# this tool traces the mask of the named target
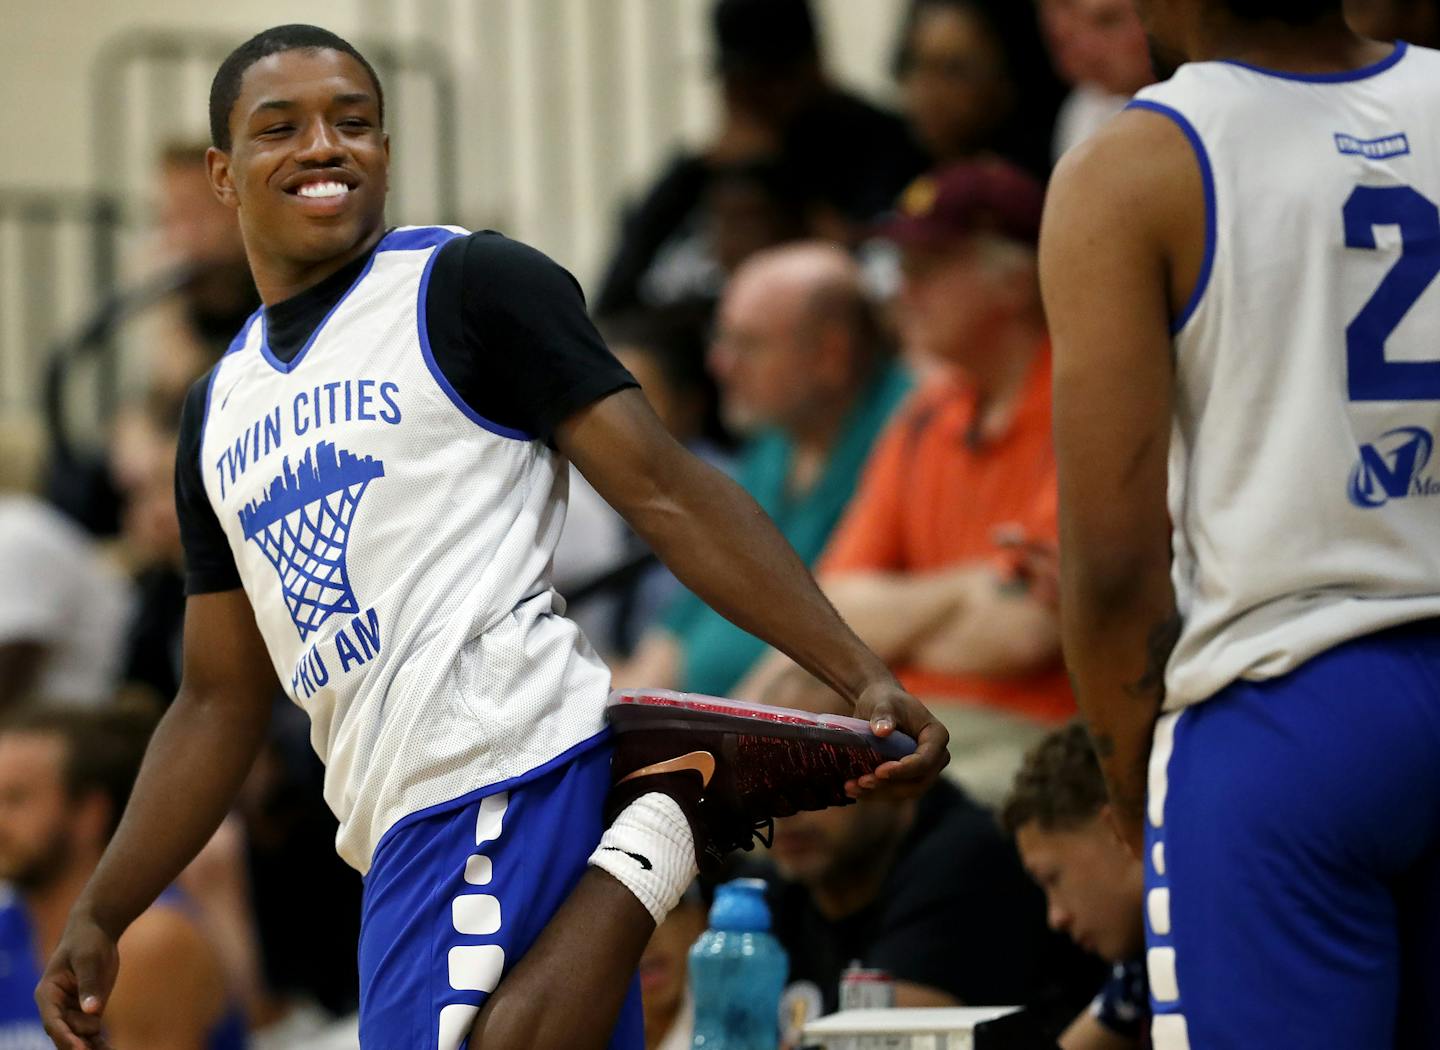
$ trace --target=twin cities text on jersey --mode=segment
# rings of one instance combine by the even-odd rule
[[[256,463],[276,451],[283,451],[293,439],[311,436],[334,424],[358,421],[376,421],[393,425],[401,422],[402,414],[398,400],[399,386],[394,382],[365,379],[347,380],[324,383],[297,393],[288,407],[279,405],[244,428],[235,439],[214,455],[213,466],[217,473],[221,497]]]

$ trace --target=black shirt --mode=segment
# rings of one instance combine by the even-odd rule
[[[810,982],[817,986],[827,1014],[837,1010],[840,975],[852,961],[887,971],[896,980],[938,988],[970,1006],[1023,1003],[1034,991],[1046,958],[1047,937],[1043,896],[1024,873],[1014,849],[991,815],[948,781],[941,781],[919,801],[913,825],[901,844],[891,870],[874,902],[854,914],[834,922],[822,916],[805,886],[779,881],[771,885],[775,933],[790,957],[790,984]]]
[[[456,238],[439,247],[426,294],[426,321],[432,354],[445,378],[471,409],[487,420],[542,441],[550,442],[558,425],[577,410],[636,382],[611,354],[588,317],[580,286],[568,272],[539,251],[490,230]],[[193,384],[183,408],[177,455],[176,498],[186,563],[186,592],[192,594],[232,589],[241,585],[229,545],[205,493],[198,462],[210,374]],[[364,271],[373,252],[360,257],[305,291],[264,310],[267,342],[272,355],[290,362]]]

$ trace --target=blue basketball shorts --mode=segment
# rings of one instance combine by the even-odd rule
[[[1322,653],[1280,679],[1234,683],[1211,699],[1160,719],[1151,756],[1145,866],[1148,976],[1155,1015],[1152,1034],[1156,1050],[1322,1047],[1352,1050],[1440,1048],[1440,620],[1361,637]]]
[[[359,954],[361,996],[360,1039],[363,1050],[457,1050],[467,1046],[469,1031],[488,996],[531,946],[586,870],[586,861],[600,840],[612,747],[603,733],[519,780],[499,784],[408,817],[384,835],[365,880]],[[609,1046],[614,1050],[637,1050],[644,1046],[638,982],[633,982]]]

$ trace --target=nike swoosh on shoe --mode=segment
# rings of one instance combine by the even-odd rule
[[[635,770],[618,782],[623,783],[642,776],[689,771],[694,771],[700,774],[703,788],[708,786],[715,772],[716,764],[714,756],[709,751],[694,751],[678,757],[651,764]]]

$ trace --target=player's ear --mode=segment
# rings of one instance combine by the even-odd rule
[[[231,176],[230,163],[230,155],[213,146],[207,149],[205,158],[208,177],[213,191],[218,199],[228,207],[238,208],[238,199]]]

